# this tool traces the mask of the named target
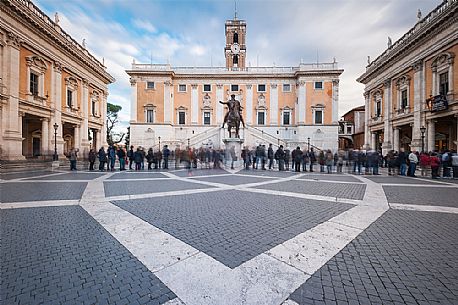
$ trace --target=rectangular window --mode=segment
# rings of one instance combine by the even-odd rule
[[[405,89],[401,91],[401,109],[403,109],[407,107],[408,105],[407,89]]]
[[[233,85],[235,84],[231,85],[231,91],[235,92],[233,91],[239,91],[239,86],[237,85]]]
[[[30,75],[30,93],[36,96],[39,92],[39,76],[36,74],[31,72]]]
[[[150,81],[148,81],[147,84],[147,89],[154,89],[155,87],[155,83]]]
[[[209,84],[204,84],[203,87],[203,91],[206,92],[211,92],[211,85]]]
[[[204,125],[210,125],[210,112],[204,112]]]
[[[315,113],[315,124],[323,124],[323,111],[321,110],[316,110]]]
[[[347,126],[347,134],[351,134],[352,132],[352,127],[351,126]]]
[[[290,123],[290,113],[288,110],[287,112],[283,112],[283,125],[289,125]]]
[[[146,114],[147,116],[146,120],[148,124],[149,123],[154,123],[154,111],[152,110],[147,110]]]
[[[96,114],[96,101],[92,100],[94,101],[91,101],[91,112],[94,117]]]
[[[266,90],[266,85],[264,84],[258,84],[258,90],[256,91],[261,92],[265,92]]]
[[[69,89],[67,89],[67,107],[70,107],[70,109],[73,105],[73,91]]]
[[[185,118],[186,116],[184,111],[180,111],[178,114],[178,118],[179,122],[177,122],[181,125],[184,125],[185,123]]]
[[[291,85],[289,84],[283,84],[283,92],[291,92]]]
[[[187,87],[186,84],[179,84],[178,91],[181,92],[185,92],[187,91]]]
[[[449,90],[448,76],[448,72],[444,72],[446,73],[441,73],[439,76],[439,94],[442,95],[447,95],[447,94]]]
[[[265,123],[265,113],[262,111],[261,111],[257,113],[257,124],[260,125],[264,125]]]
[[[314,89],[317,89],[322,90],[323,88],[323,82],[321,81],[318,81],[314,82]]]

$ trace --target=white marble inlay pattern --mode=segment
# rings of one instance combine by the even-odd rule
[[[451,213],[458,214],[458,208],[443,206],[438,206],[420,205],[410,204],[394,203],[390,203],[390,207],[394,209],[405,210],[423,211],[430,212],[434,212]]]
[[[4,203],[0,203],[0,209],[7,209],[22,208],[41,207],[58,206],[77,205],[79,204],[79,200],[50,200],[48,201],[40,201],[22,202]]]
[[[303,174],[293,175],[289,177],[272,178],[259,182],[235,186],[198,180],[186,177],[179,177],[170,172],[162,173],[170,179],[211,186],[214,188],[185,190],[158,193],[105,197],[103,182],[114,174],[108,173],[89,182],[79,204],[99,223],[175,293],[179,298],[167,302],[166,305],[245,304],[295,305],[297,303],[286,299],[316,271],[386,211],[389,207],[381,185],[361,177],[356,177],[367,185],[364,200],[354,200],[314,195],[292,193],[250,188],[256,186],[278,182],[283,182],[301,178]],[[109,202],[111,200],[145,198],[218,191],[232,189],[244,191],[327,201],[326,203],[341,202],[354,204],[354,207],[279,245],[259,255],[235,268],[231,269],[209,256]],[[14,207],[26,203],[14,203]],[[59,201],[50,201],[45,204],[51,204]],[[73,205],[79,201],[70,201]]]

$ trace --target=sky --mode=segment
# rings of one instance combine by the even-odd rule
[[[373,60],[387,48],[388,36],[394,42],[407,32],[417,21],[418,8],[424,17],[442,1],[438,0],[236,0],[238,19],[247,20],[247,66],[298,66],[300,62],[308,63],[337,61],[340,68],[345,70],[340,79],[339,102],[339,116],[357,106],[364,104],[363,94],[364,86],[355,81],[365,70],[368,55]],[[130,112],[130,88],[129,77],[125,72],[135,59],[136,63],[169,63],[173,66],[225,66],[224,51],[225,41],[224,26],[225,20],[234,18],[235,1],[230,0],[34,0],[35,4],[52,18],[58,11],[61,27],[77,41],[81,43],[85,39],[87,49],[97,58],[104,61],[107,70],[117,81],[109,86],[108,102],[121,106],[119,131],[129,126]]]

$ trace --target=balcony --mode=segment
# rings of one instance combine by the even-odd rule
[[[397,117],[406,115],[414,113],[412,112],[412,108],[407,106],[408,107],[403,107],[399,109],[397,109],[395,108],[394,110]]]

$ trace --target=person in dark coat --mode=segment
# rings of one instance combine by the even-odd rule
[[[151,149],[150,147],[146,155],[147,165],[148,163],[148,168],[146,169],[151,170],[152,170],[152,167],[151,166],[154,160],[154,155],[152,147]]]
[[[268,159],[269,163],[268,162],[269,169],[272,169],[273,167],[274,153],[272,145],[273,144],[269,144],[269,146],[267,154]]]
[[[134,159],[134,149],[133,151],[134,146],[130,146],[130,148],[128,152],[127,151],[127,155],[129,162],[129,170],[130,170],[134,169],[132,168]]]
[[[98,152],[99,164],[99,169],[100,171],[104,171],[105,169],[105,164],[107,161],[107,155],[104,149],[104,147],[101,147]]]
[[[119,147],[118,148],[116,153],[119,160],[120,170],[121,171],[125,170],[125,163],[126,153],[124,149],[125,148]]]
[[[301,164],[302,157],[303,153],[300,148],[299,145],[294,152],[294,158],[295,172],[300,172]]]
[[[89,170],[92,171],[94,170],[94,164],[96,160],[96,154],[94,150],[95,149],[90,149],[88,156],[88,160],[90,164],[89,165]]]
[[[170,150],[168,149],[168,145],[164,145],[162,155],[164,161],[163,162],[163,167],[164,169],[168,169],[168,165],[170,153]]]
[[[277,161],[279,165],[279,171],[284,171],[285,169],[284,165],[285,159],[285,152],[283,150],[283,145],[280,145],[276,152],[275,153],[275,158]]]
[[[135,170],[141,170],[141,166],[143,161],[144,161],[143,155],[140,149],[141,148],[137,148],[137,149],[134,154]]]

